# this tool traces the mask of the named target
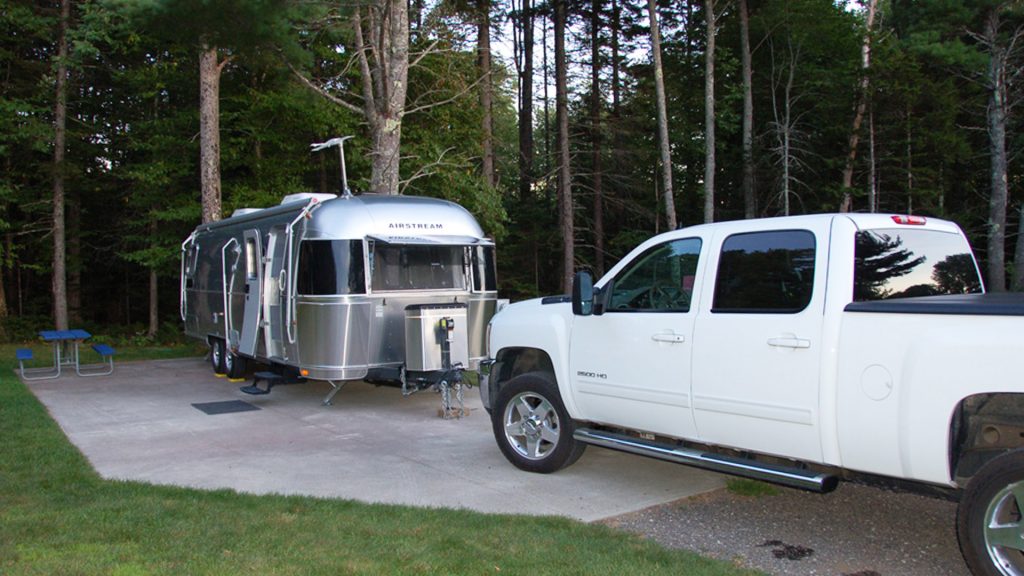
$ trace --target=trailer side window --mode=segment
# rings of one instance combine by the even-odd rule
[[[358,240],[304,240],[300,246],[296,291],[302,295],[335,295],[362,294],[366,292],[362,242]]]
[[[465,250],[463,246],[407,245],[397,245],[376,243],[373,249],[371,280],[373,291],[423,290],[466,290],[464,267]]]
[[[493,246],[479,246],[471,248],[473,257],[473,288],[476,292],[497,290],[496,274],[496,270]]]

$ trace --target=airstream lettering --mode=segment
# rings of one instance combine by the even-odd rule
[[[436,337],[439,355],[442,340],[450,351],[450,362],[471,369],[485,356],[484,330],[497,305],[494,247],[473,217],[461,206],[443,200],[406,196],[303,194],[289,196],[276,208],[238,210],[226,220],[199,226],[182,245],[181,284],[181,315],[188,335],[208,342],[214,371],[240,378],[249,359],[290,368],[309,378],[330,381],[336,391],[344,381],[370,379],[405,383],[407,371],[423,364],[421,355],[432,352],[434,325],[424,325],[427,347],[418,343],[411,369],[406,358],[406,342],[423,342],[419,334],[407,338],[406,325],[421,327],[424,308],[436,307],[447,312],[444,318],[455,325]]]

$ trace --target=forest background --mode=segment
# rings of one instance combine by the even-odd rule
[[[30,339],[38,329],[74,325],[150,339],[178,338],[179,246],[195,226],[240,208],[272,206],[288,193],[338,191],[336,155],[310,153],[309,144],[348,134],[348,172],[353,190],[451,199],[468,208],[497,243],[501,295],[515,299],[564,291],[572,269],[589,268],[600,275],[640,241],[657,232],[706,221],[847,210],[906,213],[949,218],[962,225],[976,249],[989,290],[1024,289],[1024,210],[1020,103],[1024,62],[1024,9],[1020,0],[647,0],[361,0],[352,3],[309,0],[0,0],[0,323],[6,339]]]

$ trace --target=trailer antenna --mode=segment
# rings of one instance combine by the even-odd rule
[[[344,150],[344,142],[349,139],[353,138],[353,136],[349,136],[333,138],[321,143],[315,143],[311,144],[311,152],[316,152],[324,150],[331,147],[337,146],[339,150],[340,170],[341,179],[340,183],[341,189],[341,195],[346,198],[353,197],[348,185],[347,181],[346,164]]]

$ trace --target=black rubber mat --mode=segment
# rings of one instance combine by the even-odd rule
[[[259,410],[261,408],[240,400],[232,400],[230,401],[225,401],[202,403],[194,403],[191,405],[208,415],[213,415],[242,412]]]

